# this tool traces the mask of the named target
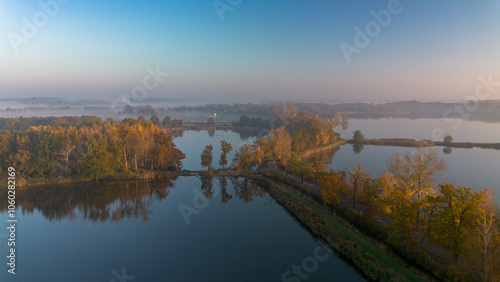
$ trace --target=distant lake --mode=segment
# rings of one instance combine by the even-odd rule
[[[433,130],[437,128],[441,128],[445,135],[451,135],[455,141],[462,142],[500,143],[500,123],[490,123],[478,121],[453,120],[439,119],[414,119],[392,118],[384,118],[380,119],[349,119],[349,125],[347,130],[343,130],[340,126],[334,129],[341,134],[342,138],[348,139],[352,138],[354,130],[361,130],[366,138],[411,138],[419,140],[426,139],[432,139]],[[433,140],[437,142],[443,140]]]
[[[197,177],[180,177],[175,180],[169,180],[85,183],[30,188],[17,192],[16,275],[7,274],[7,264],[1,266],[0,281],[123,281],[118,279],[122,274],[135,277],[133,281],[281,281],[282,275],[294,265],[308,265],[308,281],[363,281],[363,277],[334,254],[328,255],[319,242],[261,188],[243,179],[218,178],[204,181]],[[178,208],[182,203],[198,212],[188,217],[189,225]],[[0,197],[0,216],[7,219],[6,206],[7,200],[5,190]],[[0,254],[4,259],[8,254],[6,236],[1,236]],[[209,199],[206,203],[193,204],[195,193],[206,195]],[[316,251],[323,261],[310,262]],[[3,226],[0,235],[8,234]],[[298,277],[291,272],[286,278]]]

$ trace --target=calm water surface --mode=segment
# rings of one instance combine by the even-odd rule
[[[322,244],[315,239],[261,188],[241,179],[201,179],[197,177],[180,177],[175,180],[166,180],[127,182],[111,182],[96,184],[76,184],[34,188],[18,191],[17,212],[18,223],[16,252],[17,264],[15,277],[7,273],[7,266],[3,263],[0,281],[120,281],[116,275],[121,276],[123,270],[126,275],[135,277],[133,281],[281,281],[284,272],[291,269],[293,265],[302,265],[305,259],[314,257],[315,249]],[[309,265],[308,281],[363,281],[362,276],[333,254],[322,261]],[[196,210],[187,223],[179,209],[181,203]],[[1,192],[0,218],[6,219],[6,193]],[[4,235],[0,249],[4,259],[8,254]],[[210,199],[205,202],[199,200],[201,193]],[[293,273],[288,278],[297,277]],[[0,235],[7,233],[1,230]]]
[[[341,134],[342,138],[348,139],[352,138],[354,130],[361,130],[366,138],[411,138],[419,140],[426,139],[433,139],[433,130],[437,128],[442,129],[445,135],[451,135],[455,141],[464,142],[500,143],[500,123],[489,123],[478,121],[452,120],[440,119],[414,119],[392,118],[385,118],[381,119],[349,119],[348,130],[342,130],[341,126],[334,129]],[[443,140],[433,140],[437,142]]]

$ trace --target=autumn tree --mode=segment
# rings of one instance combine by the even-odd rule
[[[500,229],[499,218],[500,214],[498,206],[492,197],[493,193],[491,189],[486,189],[481,192],[482,200],[479,205],[479,210],[480,216],[477,220],[475,226],[465,244],[465,250],[459,260],[459,264],[460,268],[466,270],[470,274],[478,276],[481,281],[500,281]]]
[[[243,146],[239,147],[232,162],[233,165],[236,170],[240,170],[244,169],[245,171],[252,167],[253,166],[255,162],[253,146],[249,144],[244,144]]]
[[[207,167],[208,170],[210,170],[212,166],[213,156],[213,152],[212,154],[213,148],[213,146],[211,145],[207,145],[204,149],[201,156],[201,166],[203,167]]]
[[[283,126],[279,128],[271,131],[268,139],[270,151],[269,159],[274,167],[276,169],[279,164],[286,165],[286,163],[289,159],[291,154],[291,138],[289,134]]]
[[[310,173],[311,174],[313,169],[313,165],[312,163],[301,160],[296,154],[292,154],[286,172],[296,176],[300,176],[303,185],[305,183],[305,179],[310,177]]]
[[[451,184],[439,185],[439,195],[435,196],[429,196],[430,200],[438,209],[432,222],[432,226],[430,239],[443,247],[447,247],[456,260],[465,248],[470,235],[481,215],[480,204],[482,200],[482,194],[473,191],[470,187],[456,187]]]
[[[349,176],[349,182],[351,185],[353,189],[352,207],[355,208],[356,193],[358,189],[362,187],[366,179],[370,177],[370,175],[366,172],[364,170],[361,165],[358,164],[358,166],[353,167],[353,170],[348,172]]]
[[[425,197],[436,192],[435,182],[437,177],[445,170],[446,166],[444,159],[437,154],[432,148],[427,149],[419,148],[413,152],[402,155],[396,154],[387,160],[388,170],[395,180],[398,191],[394,191],[394,199],[400,206],[400,211],[410,212],[410,210],[414,210],[415,215],[411,217],[415,218],[414,231],[419,231],[419,224],[421,220],[422,210],[425,204]],[[410,215],[404,214],[405,217]]]
[[[327,204],[338,203],[339,192],[345,189],[347,185],[341,173],[336,173],[330,172],[323,175],[319,178],[318,183],[322,188],[322,194],[324,203]]]
[[[364,180],[363,188],[363,192],[362,196],[363,201],[367,204],[368,208],[368,214],[375,214],[375,211],[381,206],[381,202],[383,198],[383,186],[382,182],[380,178],[368,178]]]
[[[222,140],[220,141],[221,145],[221,153],[220,157],[219,164],[224,169],[228,162],[227,159],[227,154],[231,151],[233,150],[232,145],[232,144],[224,140]]]

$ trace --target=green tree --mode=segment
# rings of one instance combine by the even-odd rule
[[[482,195],[474,191],[468,187],[456,187],[450,184],[439,185],[439,196],[429,196],[430,202],[436,206],[437,210],[431,231],[431,240],[436,243],[444,247],[447,247],[457,261],[459,255],[465,248],[471,233],[481,216],[480,204],[482,200]]]
[[[50,133],[42,133],[42,136],[33,153],[31,170],[35,176],[36,175],[41,176],[45,174],[51,175],[55,175],[58,170],[62,169],[63,157],[61,152],[63,145],[63,137],[61,133],[57,132],[52,132]]]
[[[227,154],[231,151],[233,150],[232,145],[232,144],[225,141],[226,140],[222,140],[220,141],[221,145],[221,151],[222,151],[220,156],[219,165],[224,169],[228,162],[227,159]]]
[[[160,123],[159,117],[155,114],[151,116],[150,121],[155,125],[159,125]]]
[[[172,120],[170,116],[166,116],[163,120],[162,125],[167,128],[172,126]]]
[[[365,138],[361,131],[360,130],[356,130],[353,134],[353,139],[355,142],[359,142],[365,139]]]
[[[204,149],[202,154],[201,157],[201,163],[202,167],[207,167],[208,170],[210,170],[212,166],[213,156],[213,152],[212,154],[213,148],[213,146],[211,145],[207,145]]]
[[[453,142],[453,137],[450,135],[446,135],[444,138],[444,142],[447,143],[449,143]]]
[[[95,179],[99,179],[112,173],[114,168],[110,166],[111,153],[107,151],[107,142],[105,137],[99,134],[93,134],[89,139],[86,144],[88,149],[88,153],[83,156],[81,163],[81,170],[83,175],[90,178]]]

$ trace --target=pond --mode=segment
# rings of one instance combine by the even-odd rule
[[[263,188],[241,178],[219,178],[179,177],[175,179],[166,179],[150,181],[123,181],[92,183],[78,183],[54,186],[28,188],[17,193],[16,215],[18,220],[16,231],[16,276],[7,273],[7,265],[3,264],[0,281],[132,281],[195,281],[292,281],[302,275],[309,281],[363,281],[363,277],[342,260],[329,252],[281,206],[274,201]],[[5,228],[1,228],[1,255],[5,258],[8,254]],[[7,218],[6,194],[3,190],[0,199],[1,218]],[[301,266],[301,272],[294,273],[294,266]]]

